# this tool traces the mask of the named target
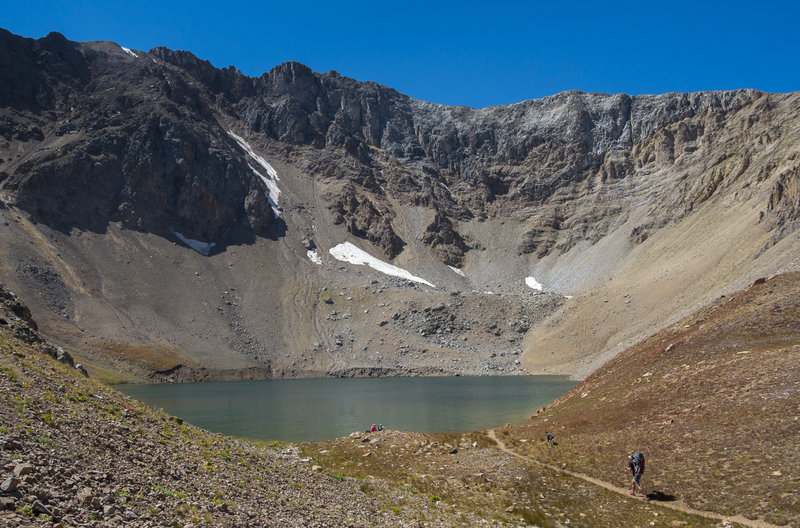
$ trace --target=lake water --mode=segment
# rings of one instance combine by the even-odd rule
[[[563,376],[487,376],[483,377],[388,378],[340,378],[142,385],[121,385],[117,390],[207,430],[250,439],[290,441],[319,441],[344,436],[380,423],[390,429],[418,432],[460,432],[493,427],[526,420],[540,407],[549,404],[577,384]]]

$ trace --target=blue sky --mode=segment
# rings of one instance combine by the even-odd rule
[[[131,1],[86,0],[46,1],[29,0],[24,2],[7,2],[0,17],[0,26],[22,36],[37,38],[56,30],[72,40],[112,40],[130,48],[147,50],[158,45],[188,50],[219,67],[233,66],[254,77],[283,62],[295,59],[320,72],[334,70],[355,79],[377,81],[417,98],[438,103],[478,107],[511,103],[573,89],[590,92],[635,94],[749,88],[773,92],[800,91],[800,1],[724,2],[683,1],[617,2],[401,2],[293,1],[252,3],[239,1]]]

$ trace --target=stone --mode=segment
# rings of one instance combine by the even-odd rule
[[[37,500],[32,503],[32,509],[35,513],[49,515],[53,516],[53,512],[40,501]]]
[[[12,451],[21,449],[22,445],[18,439],[12,438],[4,437],[0,439],[0,447],[4,450]]]
[[[94,494],[91,488],[85,487],[80,490],[76,496],[78,503],[84,506],[91,505],[94,500]]]
[[[9,477],[3,481],[0,485],[0,492],[5,493],[10,493],[16,491],[20,483],[19,479],[15,477]]]
[[[17,464],[14,468],[13,472],[16,477],[22,477],[32,473],[34,469],[34,466],[28,463],[20,463],[22,464]]]

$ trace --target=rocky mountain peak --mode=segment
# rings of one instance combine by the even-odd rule
[[[520,296],[519,306],[536,306],[538,322],[558,310],[556,301],[529,304],[530,283],[561,299],[608,286],[620,272],[641,285],[640,267],[660,278],[670,273],[656,270],[667,256],[714,268],[729,257],[737,261],[735,277],[711,282],[685,298],[695,301],[763,269],[783,270],[796,239],[800,104],[798,94],[766,94],[753,90],[631,96],[570,91],[540,99],[478,109],[446,106],[417,100],[374,82],[360,82],[334,72],[320,74],[297,62],[287,62],[254,79],[231,67],[220,69],[188,52],[156,47],[147,52],[130,50],[111,42],[74,43],[55,33],[34,41],[0,30],[0,214],[8,225],[3,261],[15,289],[37,293],[42,311],[50,310],[49,328],[67,317],[99,321],[95,296],[121,317],[98,324],[97,334],[113,334],[173,355],[173,346],[211,365],[216,348],[242,368],[267,364],[280,376],[349,371],[355,356],[370,373],[382,357],[405,357],[388,345],[406,335],[415,365],[441,369],[438,360],[467,346],[441,334],[407,337],[408,326],[393,326],[352,290],[371,271],[337,259],[329,250],[346,241],[367,254],[426,282],[367,283],[369,294],[382,295],[391,289],[393,302],[419,302],[420,284],[436,284],[437,292],[462,291]],[[474,318],[452,328],[491,328],[484,334],[462,336],[506,350],[504,369],[524,345],[506,338],[494,298]],[[615,330],[594,342],[555,347],[562,355],[608,347],[652,327],[662,314],[645,302],[640,326],[621,324],[630,317],[615,312]],[[142,276],[135,283],[160,302],[131,298],[119,269],[141,275],[160,254],[160,277]],[[710,248],[707,262],[673,240],[674,231],[704,225],[694,243]],[[347,302],[349,318],[325,312],[334,284]],[[254,293],[230,300],[231,289],[216,291],[223,282]],[[380,352],[374,353],[373,326],[383,322]],[[313,341],[287,329],[298,326],[315,329]],[[474,353],[467,370],[489,367]],[[734,241],[743,248],[741,257],[724,254]],[[189,270],[182,250],[197,252]],[[267,326],[251,313],[269,313]],[[115,349],[98,337],[98,349]],[[568,323],[552,314],[557,328]]]

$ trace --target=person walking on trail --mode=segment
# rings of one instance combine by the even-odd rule
[[[636,487],[638,487],[643,495],[642,500],[648,500],[648,496],[641,482],[641,478],[644,472],[645,466],[645,461],[643,453],[636,453],[636,454],[628,456],[628,468],[633,475],[632,484],[630,495],[635,496]]]

